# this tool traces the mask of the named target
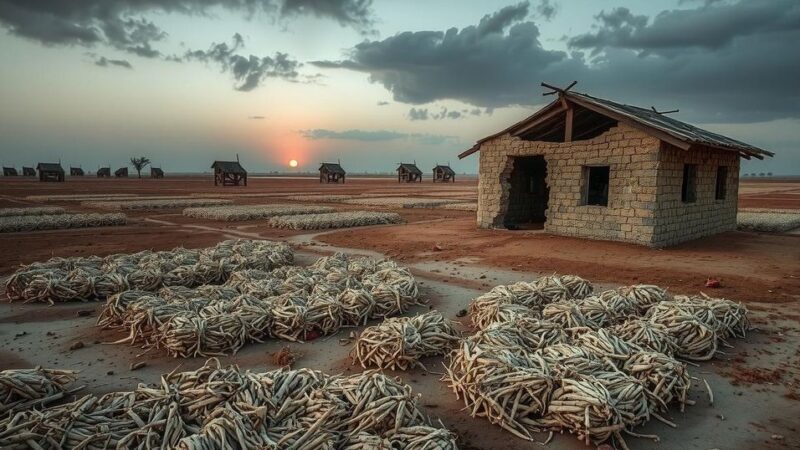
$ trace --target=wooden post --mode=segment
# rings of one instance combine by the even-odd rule
[[[566,111],[565,130],[564,142],[572,142],[573,132],[573,126],[574,108],[569,103]]]

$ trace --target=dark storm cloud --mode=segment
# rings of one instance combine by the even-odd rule
[[[310,130],[301,130],[301,135],[307,139],[316,140],[345,140],[369,142],[405,140],[413,140],[421,143],[435,145],[441,144],[450,141],[457,141],[455,137],[432,134],[407,133],[385,130],[374,130],[374,131],[354,129],[339,131],[324,129],[312,129]]]
[[[795,0],[766,0],[742,1],[731,4],[708,3],[698,8],[662,11],[651,20],[646,16],[633,14],[626,8],[615,8],[609,12],[603,11],[597,16],[599,28],[596,32],[579,35],[568,39],[571,47],[596,51],[611,47],[645,51],[683,50],[694,47],[714,50],[730,45],[739,38],[762,34],[774,34],[786,31],[800,31],[800,3]]]
[[[467,109],[461,111],[449,110],[445,107],[442,107],[438,113],[430,112],[428,108],[412,108],[409,111],[408,116],[409,120],[413,121],[428,120],[457,119],[465,117],[467,114],[480,115],[481,113],[480,109],[475,109],[471,111]]]
[[[39,42],[46,45],[72,45],[91,46],[103,44],[144,57],[158,57],[162,54],[152,46],[168,34],[157,25],[143,16],[149,13],[177,13],[191,15],[210,14],[214,8],[220,7],[250,16],[259,11],[278,14],[283,17],[309,15],[334,20],[345,26],[351,26],[361,30],[367,29],[371,23],[371,0],[0,0],[0,25],[4,25],[12,34]]]
[[[311,63],[322,68],[341,68],[368,73],[370,81],[383,85],[398,102],[420,104],[452,98],[490,111],[493,107],[542,104],[540,81],[564,85],[579,79],[577,90],[646,107],[653,105],[664,109],[681,108],[680,119],[702,122],[750,122],[800,116],[800,58],[794,57],[800,37],[798,14],[800,3],[793,0],[703,4],[689,9],[661,12],[653,20],[624,9],[601,13],[597,18],[597,32],[568,39],[572,52],[543,49],[536,24],[523,18],[524,4],[507,7],[480,20],[479,25],[438,31],[403,32],[382,40],[368,41],[357,44],[343,61],[318,61]],[[427,110],[417,108],[408,114],[411,120],[424,120]],[[580,50],[593,52],[588,60]]]
[[[429,116],[428,109],[426,108],[413,108],[413,107],[409,110],[408,117],[411,121],[428,120]]]
[[[548,21],[553,19],[556,15],[558,11],[558,5],[554,4],[549,0],[541,0],[535,8],[537,15],[544,19]]]
[[[131,64],[127,60],[113,59],[108,59],[105,57],[101,57],[95,61],[95,65],[102,67],[107,67],[114,66],[121,67],[129,69],[133,68]]]
[[[231,44],[225,43],[214,43],[207,51],[197,50],[189,51],[184,55],[184,60],[195,60],[218,65],[223,71],[231,74],[236,82],[234,88],[240,91],[250,91],[258,87],[261,81],[267,78],[281,78],[291,80],[298,79],[297,68],[301,65],[296,60],[292,60],[287,54],[278,52],[272,57],[258,57],[254,55],[245,56],[237,53],[244,45],[242,36],[236,33]]]

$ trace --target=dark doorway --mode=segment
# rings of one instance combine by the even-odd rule
[[[513,168],[509,179],[510,189],[507,211],[504,220],[504,227],[511,229],[531,229],[542,228],[546,218],[545,213],[548,206],[549,190],[546,183],[547,169],[547,164],[543,156],[530,156],[526,157],[513,157]]]

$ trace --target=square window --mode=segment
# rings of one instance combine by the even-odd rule
[[[719,166],[717,170],[716,182],[715,195],[715,200],[723,200],[726,198],[727,178],[727,166]]]
[[[589,166],[584,168],[585,188],[584,199],[585,197],[585,205],[608,206],[608,201],[610,166]]]
[[[697,165],[693,164],[684,164],[683,177],[681,193],[681,200],[685,203],[694,203],[696,200],[696,185]]]

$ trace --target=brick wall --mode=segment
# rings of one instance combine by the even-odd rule
[[[549,198],[545,231],[555,234],[629,242],[654,246],[663,246],[735,228],[736,204],[739,165],[737,154],[725,152],[687,152],[662,144],[660,140],[621,123],[594,139],[567,143],[525,141],[507,134],[483,143],[480,152],[480,170],[477,224],[482,228],[502,227],[509,203],[510,177],[516,156],[543,155],[547,163]],[[605,165],[610,167],[608,207],[584,205],[584,166]],[[697,203],[689,205],[681,203],[681,187],[684,162],[698,163]],[[729,165],[726,201],[714,201],[716,165]]]

